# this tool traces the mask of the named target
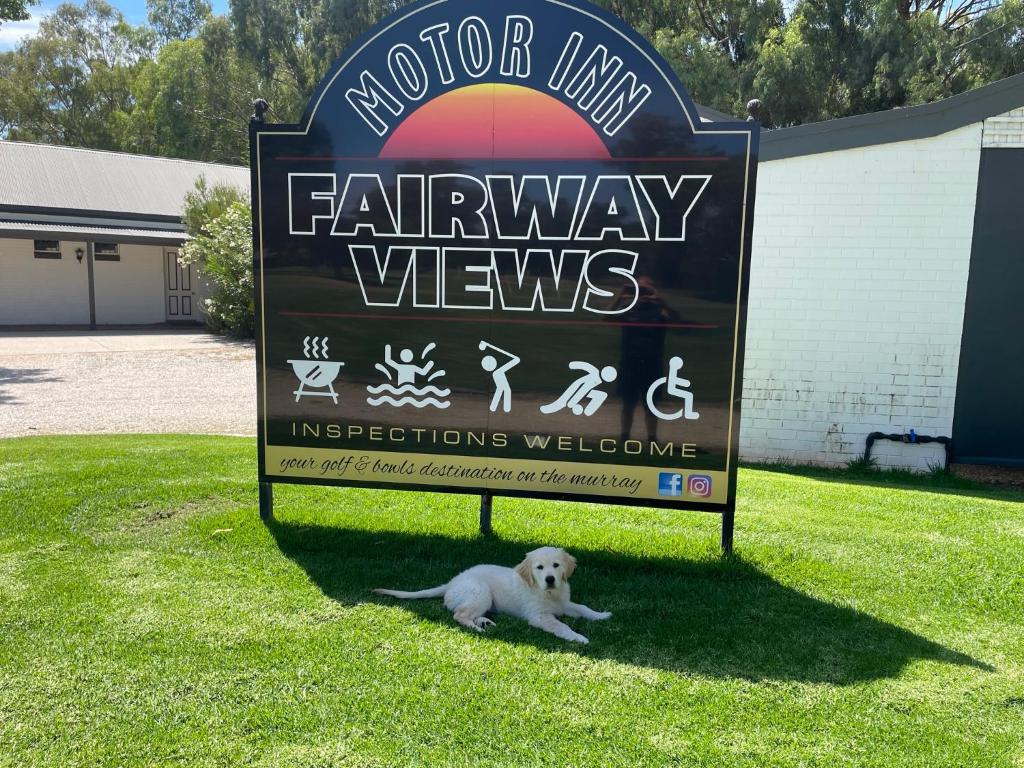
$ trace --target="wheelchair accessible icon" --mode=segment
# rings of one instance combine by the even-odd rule
[[[689,420],[699,419],[699,413],[693,410],[693,395],[687,388],[691,386],[690,381],[680,376],[679,372],[683,365],[683,359],[677,355],[670,358],[668,375],[655,380],[648,389],[646,396],[646,403],[651,413],[661,420],[672,421],[684,417]],[[657,392],[661,387],[665,387],[666,395],[683,400],[683,407],[673,412],[664,412],[658,408],[655,401]]]

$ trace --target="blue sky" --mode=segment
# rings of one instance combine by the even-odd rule
[[[29,20],[22,22],[4,22],[0,27],[0,51],[9,50],[15,47],[20,40],[35,33],[42,18],[60,4],[60,0],[42,0],[39,4],[28,7],[32,16]],[[119,9],[128,21],[134,24],[140,24],[145,22],[147,18],[147,12],[145,0],[108,0],[110,4]],[[226,13],[228,9],[228,0],[212,0],[213,11],[219,14]]]

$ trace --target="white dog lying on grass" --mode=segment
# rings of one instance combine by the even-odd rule
[[[460,573],[445,585],[413,592],[379,589],[373,592],[405,599],[443,597],[445,606],[452,611],[456,622],[480,632],[495,623],[484,615],[489,611],[509,614],[524,619],[531,625],[549,632],[560,638],[586,644],[588,639],[557,619],[560,615],[601,621],[611,617],[611,612],[597,612],[584,605],[571,602],[568,580],[576,566],[576,559],[560,548],[544,547],[528,553],[523,561],[513,569],[494,565],[478,565]]]

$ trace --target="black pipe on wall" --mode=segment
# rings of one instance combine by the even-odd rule
[[[873,432],[868,435],[866,439],[864,458],[865,463],[869,463],[873,444],[877,440],[883,439],[911,444],[922,444],[936,442],[944,445],[945,455],[944,471],[948,471],[951,462],[953,458],[953,442],[950,437],[942,436],[917,435],[912,429],[909,434]]]

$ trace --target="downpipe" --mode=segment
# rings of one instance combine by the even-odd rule
[[[915,444],[938,443],[943,444],[945,451],[944,471],[948,471],[953,458],[953,442],[950,437],[938,436],[918,435],[912,428],[908,434],[893,433],[871,432],[866,439],[864,458],[865,465],[870,462],[872,446],[876,440],[887,440],[909,444]]]

